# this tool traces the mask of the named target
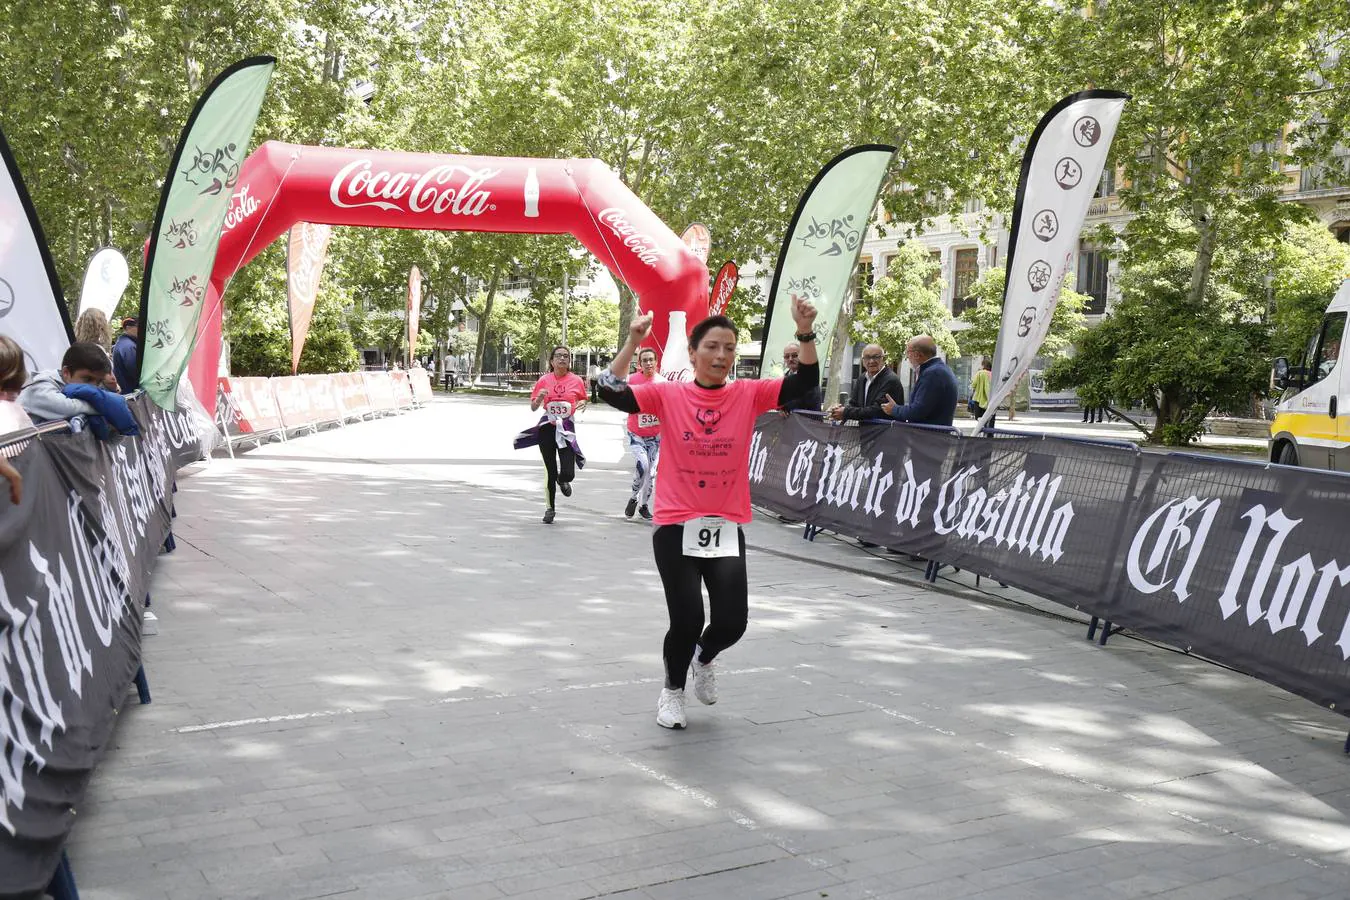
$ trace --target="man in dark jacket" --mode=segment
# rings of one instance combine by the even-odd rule
[[[139,359],[137,349],[137,340],[139,331],[138,320],[134,317],[127,317],[122,320],[123,332],[115,342],[112,353],[114,375],[121,393],[129,394],[140,388]]]
[[[903,402],[904,396],[902,384],[896,373],[884,364],[885,352],[879,345],[870,344],[863,348],[862,361],[862,373],[853,384],[848,406],[836,405],[829,410],[829,417],[836,421],[858,421],[884,418],[882,404],[888,397],[895,401]]]
[[[818,411],[822,409],[823,393],[821,386],[817,384],[814,389],[804,396],[783,405],[783,411],[788,412],[795,410],[807,410]],[[799,367],[800,344],[792,341],[783,348],[784,375],[795,374]]]
[[[902,405],[889,400],[881,405],[885,414],[900,421],[928,425],[952,426],[958,391],[955,375],[945,362],[937,356],[937,347],[933,337],[921,334],[906,344],[906,356],[919,373],[909,404]]]

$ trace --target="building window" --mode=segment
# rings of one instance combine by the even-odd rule
[[[873,283],[873,263],[870,257],[862,257],[859,261],[853,277],[851,288],[853,298],[857,301],[865,298]]]
[[[1096,190],[1094,194],[1094,199],[1106,198],[1116,194],[1115,170],[1113,166],[1107,165],[1104,169]]]
[[[965,201],[964,206],[964,212],[968,214],[975,214],[981,212],[983,209],[983,200],[978,198]]]
[[[975,305],[975,300],[970,295],[979,273],[978,260],[979,248],[968,248],[955,251],[954,265],[952,313],[957,316]]]
[[[942,251],[938,250],[934,250],[929,252],[929,258],[931,262],[931,267],[926,281],[929,287],[935,286],[940,283],[942,275]]]
[[[1350,243],[1350,222],[1341,221],[1331,226],[1331,230],[1337,241],[1344,243]]]
[[[1077,291],[1090,297],[1084,313],[1090,315],[1104,314],[1106,310],[1108,261],[1105,252],[1091,246],[1086,242],[1080,242],[1077,272]]]
[[[1338,144],[1334,149],[1330,164],[1316,164],[1303,167],[1300,173],[1300,191],[1309,191],[1333,189],[1350,185],[1350,147]]]

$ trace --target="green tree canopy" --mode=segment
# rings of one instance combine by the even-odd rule
[[[994,267],[982,272],[971,290],[971,296],[977,299],[976,305],[964,311],[959,320],[969,326],[958,333],[963,354],[992,357],[1001,325],[1003,297],[1006,277],[1005,267]],[[1080,337],[1086,321],[1082,312],[1091,298],[1065,288],[1061,293],[1052,317],[1050,330],[1038,353],[1043,356],[1059,355],[1073,345]]]
[[[1133,267],[1121,277],[1121,300],[1100,325],[1087,331],[1078,344],[1076,356],[1055,361],[1046,374],[1051,391],[1073,386],[1087,403],[1107,401],[1121,408],[1144,406],[1157,418],[1153,429],[1143,429],[1148,439],[1171,445],[1183,445],[1196,439],[1203,430],[1203,419],[1215,408],[1241,408],[1250,402],[1254,385],[1260,385],[1269,373],[1267,329],[1251,314],[1249,299],[1218,278],[1209,280],[1206,295],[1197,302],[1189,298],[1187,275],[1194,263],[1192,251],[1177,250],[1157,264]]]
[[[949,328],[950,313],[940,299],[941,289],[937,264],[931,260],[927,248],[916,242],[907,242],[889,262],[886,277],[876,282],[858,302],[852,328],[853,339],[879,344],[892,362],[902,359],[907,341],[919,334],[931,334],[944,355],[952,359],[961,353],[957,341]]]

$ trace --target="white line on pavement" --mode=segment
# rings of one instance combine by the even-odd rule
[[[507,699],[519,696],[533,696],[607,688],[636,686],[661,682],[661,677],[643,678],[535,689],[518,694],[496,692],[465,696],[454,696],[391,707],[364,709],[344,708],[215,722],[169,729],[165,733],[178,734],[193,734],[247,726],[298,721],[402,708]],[[774,667],[752,667],[726,671],[727,675],[755,674],[775,671]]]

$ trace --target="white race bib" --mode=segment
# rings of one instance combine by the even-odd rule
[[[651,414],[643,413],[638,413],[638,425],[641,429],[659,427],[660,423],[659,417]]]
[[[707,558],[734,557],[739,555],[739,526],[719,516],[707,516],[686,521],[683,525],[683,555],[692,557]]]
[[[572,404],[566,401],[550,401],[545,404],[545,411],[550,417],[565,418],[571,416],[573,411]]]

